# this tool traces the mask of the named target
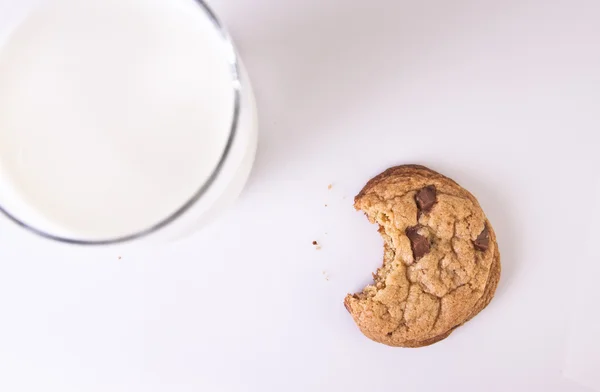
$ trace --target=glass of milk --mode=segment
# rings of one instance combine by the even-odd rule
[[[251,86],[231,40],[211,10],[201,0],[112,0],[92,1],[70,0],[0,0],[0,224],[17,226],[49,239],[72,244],[93,245],[119,244],[136,240],[167,240],[177,238],[196,230],[233,202],[244,186],[254,161],[257,139],[257,114]]]

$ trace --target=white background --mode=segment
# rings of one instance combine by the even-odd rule
[[[260,144],[255,170],[239,202],[217,223],[177,244],[127,252],[67,247],[39,240],[6,225],[0,226],[0,391],[144,391],[441,391],[587,391],[563,375],[568,324],[578,282],[586,273],[585,233],[596,222],[588,217],[597,180],[600,89],[600,3],[594,0],[418,1],[396,0],[212,0],[212,5],[231,30],[255,85],[261,116]],[[498,234],[504,273],[494,301],[480,315],[439,344],[416,350],[384,347],[361,336],[342,304],[345,293],[361,290],[381,261],[382,244],[374,226],[352,208],[353,197],[367,180],[389,166],[404,163],[423,163],[457,180],[477,196]],[[0,0],[0,18],[7,20],[9,0]],[[312,240],[320,241],[321,251],[312,247]]]

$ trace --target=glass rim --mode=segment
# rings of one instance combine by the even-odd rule
[[[227,50],[228,59],[232,81],[232,86],[234,93],[234,105],[230,129],[226,144],[216,166],[208,178],[193,195],[190,199],[169,216],[150,227],[132,234],[101,240],[90,240],[74,238],[59,235],[55,235],[44,230],[39,229],[19,218],[0,205],[0,214],[5,216],[10,221],[31,233],[50,240],[66,244],[89,246],[112,245],[122,244],[143,238],[158,232],[170,225],[186,213],[206,194],[221,173],[230,153],[237,134],[241,108],[241,94],[240,65],[235,46],[229,34],[216,15],[204,0],[193,0],[205,14],[219,34],[223,44]]]

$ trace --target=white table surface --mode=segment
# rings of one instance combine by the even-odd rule
[[[563,376],[567,327],[578,277],[586,272],[585,233],[594,223],[586,212],[596,202],[590,189],[597,180],[600,91],[600,3],[594,0],[420,1],[390,0],[215,0],[210,2],[230,28],[254,82],[261,113],[260,147],[254,172],[239,202],[214,225],[179,243],[127,252],[67,247],[39,240],[6,225],[0,226],[0,391],[114,391],[452,391],[590,391]],[[382,260],[382,242],[373,226],[351,207],[353,197],[368,179],[389,166],[404,163],[423,163],[453,178],[476,194],[498,233],[504,273],[496,297],[484,312],[438,345],[416,350],[384,347],[361,336],[342,304],[345,293],[361,290]],[[323,249],[315,250],[311,241],[318,240]]]

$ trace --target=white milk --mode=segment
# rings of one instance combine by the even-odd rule
[[[28,15],[0,48],[0,206],[27,224],[54,236],[93,241],[109,240],[142,232],[162,222],[188,202],[215,171],[229,139],[235,103],[235,85],[232,68],[233,53],[212,21],[195,0],[105,0],[99,1],[51,0]],[[220,178],[220,189],[202,200],[205,205],[198,206],[194,220],[207,213],[219,199],[236,197],[246,179],[254,156],[256,125],[255,109],[250,89],[247,85],[242,107],[252,112],[242,117],[236,143]],[[233,181],[235,190],[227,190]]]

